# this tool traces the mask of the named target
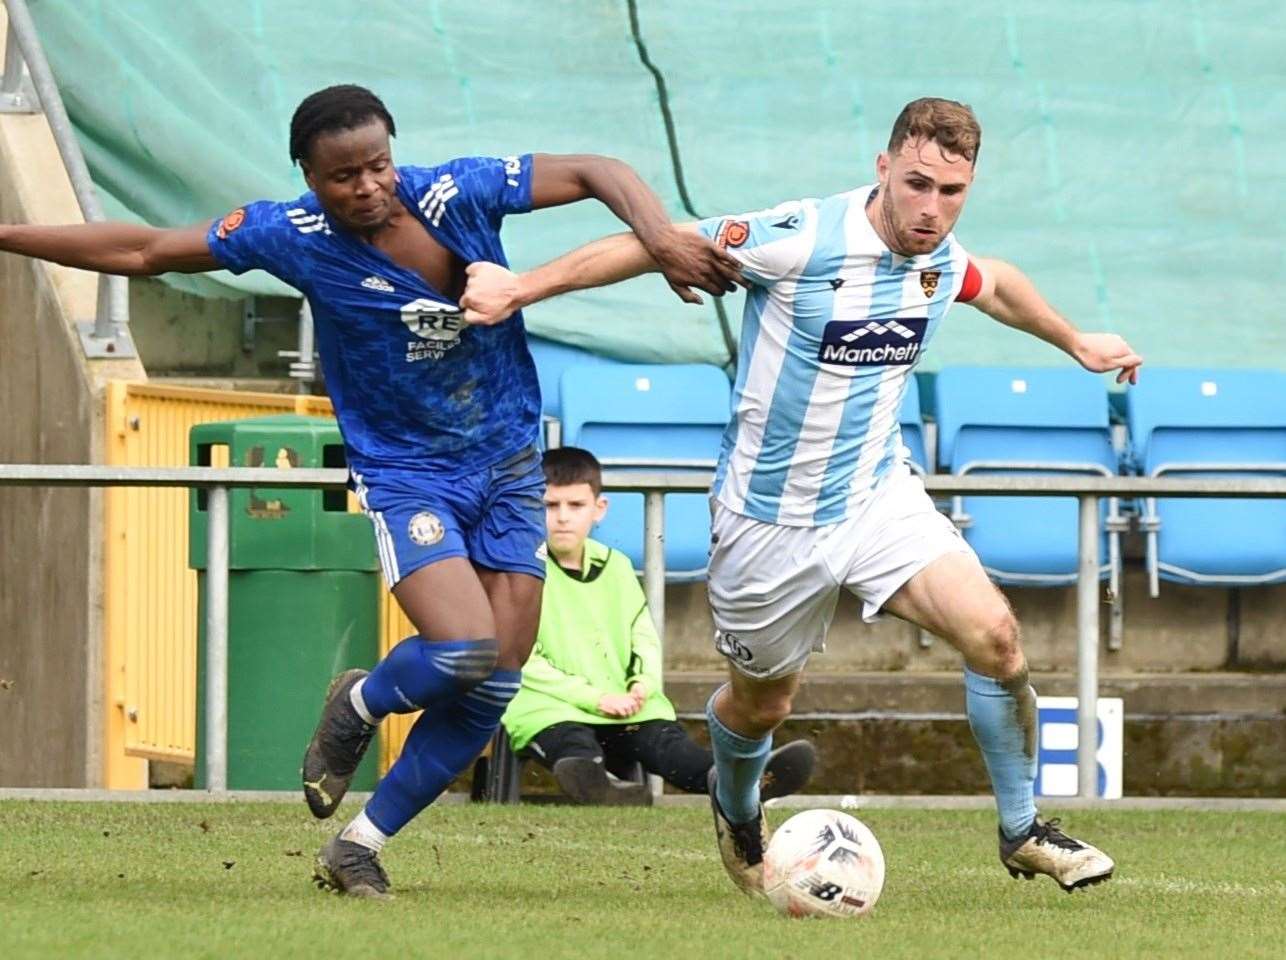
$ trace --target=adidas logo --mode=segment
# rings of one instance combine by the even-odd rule
[[[381,277],[372,275],[365,278],[361,283],[362,287],[368,289],[386,293],[394,293],[393,285]]]
[[[889,321],[886,325],[875,321],[871,321],[866,324],[844,335],[840,339],[845,342],[852,343],[869,334],[893,333],[905,339],[913,339],[917,334],[905,326],[895,321]]]
[[[310,214],[303,208],[293,208],[286,211],[287,217],[300,233],[307,234],[320,231],[327,235],[331,234],[324,213]]]

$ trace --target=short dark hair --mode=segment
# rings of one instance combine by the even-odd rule
[[[586,483],[590,486],[596,498],[602,491],[602,469],[600,463],[589,451],[575,447],[560,447],[547,450],[543,455],[542,464],[547,483],[553,486],[564,486]]]
[[[894,123],[887,148],[890,154],[898,152],[907,141],[923,139],[935,142],[943,152],[962,157],[975,165],[981,142],[981,128],[976,116],[969,105],[946,99],[929,97],[915,100],[905,106]]]
[[[328,87],[311,94],[302,101],[296,109],[291,119],[289,148],[292,162],[305,162],[317,135],[333,131],[357,129],[373,119],[382,120],[390,137],[396,135],[395,123],[383,102],[372,91],[357,85],[345,84]]]

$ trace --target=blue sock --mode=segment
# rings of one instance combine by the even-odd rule
[[[760,800],[759,783],[765,769],[772,744],[772,733],[759,740],[746,738],[728,729],[716,716],[714,706],[718,689],[707,702],[706,713],[716,771],[716,799],[725,817],[733,824],[749,822],[759,816]]]
[[[1012,681],[1004,684],[965,668],[967,714],[971,729],[979,745],[993,786],[1002,830],[1009,839],[1015,839],[1027,833],[1037,813],[1034,801],[1034,785],[1036,773],[1036,693],[1027,682],[1026,671]]]
[[[488,677],[495,666],[498,647],[495,639],[430,642],[413,635],[399,643],[362,682],[361,697],[372,717],[378,720],[391,713],[405,714],[417,711],[445,698],[451,698],[469,689]]]
[[[494,733],[508,704],[520,687],[521,671],[496,669],[487,679],[467,693],[448,701],[441,701],[427,708],[411,729],[400,756],[377,787],[365,808],[366,817],[385,835],[392,836],[426,807],[474,760]]]

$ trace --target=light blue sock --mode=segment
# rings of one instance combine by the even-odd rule
[[[759,783],[765,769],[772,746],[772,733],[759,740],[746,738],[728,729],[715,714],[714,703],[720,690],[716,690],[707,703],[706,714],[716,770],[716,799],[725,817],[733,824],[745,823],[758,818],[760,805]]]
[[[1013,680],[1003,683],[965,668],[967,714],[971,729],[980,747],[992,784],[1003,832],[1011,840],[1027,833],[1037,813],[1034,801],[1034,785],[1036,773],[1036,693],[1027,681],[1026,669]]]

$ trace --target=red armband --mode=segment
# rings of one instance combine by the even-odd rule
[[[982,283],[981,273],[970,259],[967,264],[962,286],[956,297],[957,302],[968,302],[977,296],[981,289]]]

